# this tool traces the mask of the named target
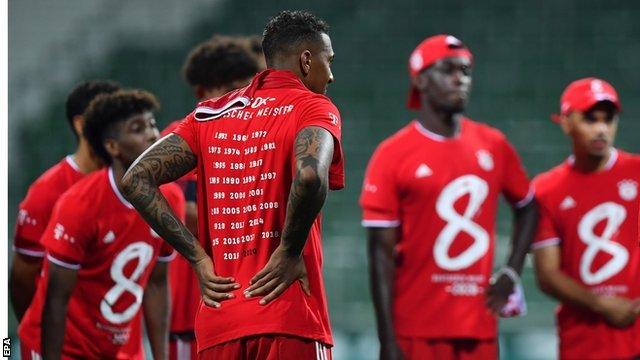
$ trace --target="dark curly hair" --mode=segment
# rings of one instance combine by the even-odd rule
[[[323,20],[308,12],[304,11],[295,11],[287,10],[280,13],[269,21],[264,30],[263,37],[262,46],[267,66],[272,66],[274,59],[282,54],[287,54],[300,44],[309,41],[320,41],[322,33],[328,34],[329,27]]]
[[[126,120],[132,116],[138,115],[148,111],[154,112],[158,110],[160,106],[158,101],[154,95],[146,91],[135,89],[133,90],[121,90],[114,93],[98,95],[90,104],[85,114],[85,124],[83,130],[85,137],[93,150],[106,164],[111,164],[113,160],[104,146],[105,140],[111,138],[117,138],[116,127],[117,124]]]
[[[210,88],[228,86],[239,80],[249,79],[259,71],[259,65],[248,47],[235,37],[216,35],[209,40],[199,45],[190,52],[183,66],[183,74],[187,82],[192,86],[202,86],[206,88]]]
[[[73,118],[84,113],[91,102],[98,94],[108,94],[113,93],[121,89],[121,86],[116,82],[108,80],[89,80],[76,85],[67,97],[65,106],[66,110],[66,116],[69,124],[76,138],[78,138],[79,134],[77,134],[73,124]]]

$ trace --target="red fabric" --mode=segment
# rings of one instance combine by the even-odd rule
[[[616,91],[612,85],[603,80],[595,78],[584,78],[575,81],[568,85],[566,89],[562,93],[560,102],[561,114],[567,115],[573,111],[586,112],[598,102],[607,100],[612,102],[619,111],[622,108]]]
[[[640,157],[620,151],[614,151],[612,159],[605,170],[589,174],[576,171],[568,161],[536,177],[534,183],[537,198],[541,211],[541,217],[533,247],[560,246],[561,256],[561,271],[597,294],[621,296],[634,299],[640,297],[640,252],[638,245],[638,214],[640,203],[638,188],[640,181]],[[640,355],[640,321],[636,321],[635,327],[620,329],[608,326],[602,318],[593,313],[563,303],[557,313],[560,339],[560,353],[563,358],[623,358]]]
[[[498,345],[496,340],[453,339],[437,339],[433,340],[416,338],[399,338],[398,343],[406,360],[475,360],[480,359],[485,360],[498,359]]]
[[[301,359],[318,360],[332,360],[332,353],[329,347],[316,341],[302,338],[271,335],[264,335],[255,337],[243,338],[234,340],[205,349],[199,353],[199,359],[204,360],[230,359],[245,360],[297,360]]]
[[[236,298],[223,303],[220,309],[209,308],[201,304],[196,319],[195,328],[199,350],[241,337],[265,333],[289,334],[313,339],[332,344],[325,292],[322,277],[321,219],[319,215],[313,224],[303,252],[312,294],[306,297],[299,283],[293,284],[276,300],[266,306],[258,305],[258,298],[246,299],[242,293],[249,281],[266,263],[279,242],[284,223],[287,200],[295,169],[293,150],[296,134],[306,126],[319,126],[330,132],[335,140],[334,158],[329,173],[329,182],[332,190],[344,187],[344,175],[339,112],[327,97],[310,92],[294,74],[288,71],[266,70],[256,76],[249,86],[216,99],[200,103],[198,108],[174,131],[187,142],[198,159],[198,210],[199,237],[213,257],[214,271],[221,276],[233,276],[243,287],[235,292]]]
[[[191,341],[184,341],[179,339],[177,340],[170,340],[169,345],[169,360],[194,360],[198,358],[197,345],[195,339]]]
[[[15,230],[15,239],[14,246],[17,251],[28,255],[37,256],[44,256],[44,250],[40,243],[40,239],[47,225],[54,206],[59,197],[70,187],[83,177],[84,175],[74,168],[75,164],[70,156],[68,156],[57,164],[49,169],[38,178],[30,187],[25,198],[20,204]]]
[[[397,259],[394,283],[393,315],[396,334],[406,337],[492,339],[496,337],[496,321],[485,305],[485,293],[493,265],[494,237],[498,198],[501,193],[516,206],[524,206],[532,196],[529,190],[529,180],[516,153],[503,134],[485,125],[464,118],[458,136],[446,139],[429,132],[415,120],[382,143],[373,154],[366,171],[360,203],[363,209],[363,225],[367,227],[401,227],[401,236],[396,248]]]
[[[189,262],[179,254],[169,265],[169,280],[171,295],[171,312],[170,331],[178,333],[180,332],[193,331],[195,318],[201,297],[198,281],[196,276]]]
[[[427,38],[418,45],[411,54],[408,65],[410,77],[414,78],[421,72],[442,59],[450,57],[461,57],[473,60],[472,54],[460,40],[453,36],[441,34]],[[407,104],[408,108],[418,110],[421,106],[420,93],[415,87],[411,86]]]
[[[88,358],[106,358],[121,359],[144,358],[144,350],[142,346],[141,317],[142,292],[158,259],[168,261],[173,252],[172,248],[155,234],[130,204],[119,198],[117,188],[110,182],[110,169],[103,169],[86,177],[67,191],[56,204],[50,223],[43,235],[42,242],[47,252],[47,259],[44,263],[42,278],[38,285],[34,299],[19,327],[20,340],[28,347],[40,351],[40,331],[41,317],[46,297],[46,287],[51,261],[56,262],[70,268],[79,267],[77,282],[69,300],[63,348],[65,356]],[[179,189],[174,185],[167,185],[161,189],[178,215],[184,217],[184,199]]]

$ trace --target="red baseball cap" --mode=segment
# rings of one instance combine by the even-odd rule
[[[463,57],[473,61],[472,54],[460,40],[451,35],[442,34],[430,37],[424,40],[415,48],[410,57],[408,65],[410,77],[413,79],[421,72],[443,58],[454,57]],[[407,106],[411,109],[420,109],[421,104],[419,91],[412,85],[411,86]]]
[[[569,84],[562,94],[560,102],[560,114],[552,114],[551,118],[556,123],[560,121],[560,115],[567,115],[574,111],[585,112],[598,103],[602,101],[610,101],[615,107],[618,112],[621,111],[621,106],[617,92],[612,85],[605,81],[597,78],[590,77],[577,80]]]

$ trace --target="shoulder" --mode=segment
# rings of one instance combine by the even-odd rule
[[[172,122],[164,128],[161,132],[161,136],[163,136],[163,137],[173,132],[179,125],[183,119],[179,119],[181,120],[176,120]]]
[[[336,117],[340,115],[337,107],[327,96],[303,90],[298,90],[298,93],[294,94],[294,98],[292,101],[299,111],[305,112],[303,111],[323,110],[333,112]]]
[[[639,154],[635,154],[620,150],[617,150],[618,156],[622,163],[626,165],[632,167],[636,167],[638,170],[640,167],[640,156]]]
[[[375,152],[379,154],[393,154],[409,150],[413,148],[415,144],[413,141],[407,141],[414,139],[415,133],[415,125],[414,121],[411,121],[393,134],[382,141],[376,148]]]
[[[539,174],[535,176],[532,182],[535,189],[536,196],[542,198],[554,193],[558,187],[566,178],[568,174],[566,164],[562,163],[549,170]]]
[[[77,209],[81,207],[84,209],[89,210],[99,208],[96,204],[100,203],[98,198],[104,190],[108,184],[106,169],[102,169],[87,175],[67,189],[61,196],[58,202],[66,204],[67,206],[72,205]]]
[[[68,188],[66,183],[63,180],[67,171],[71,171],[73,169],[68,169],[69,165],[66,163],[66,159],[65,159],[48,169],[42,174],[30,185],[24,201],[31,202],[36,202],[44,204],[49,201],[54,201]]]

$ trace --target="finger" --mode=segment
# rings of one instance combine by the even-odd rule
[[[231,293],[219,292],[214,291],[209,289],[206,289],[204,293],[205,296],[214,301],[219,302],[235,298],[235,295]]]
[[[275,299],[283,292],[288,288],[290,284],[284,283],[280,283],[276,288],[267,295],[260,300],[259,302],[261,305],[265,305]]]
[[[217,283],[222,284],[227,284],[232,283],[236,280],[232,277],[220,277],[213,275],[211,277],[207,279],[208,281]]]
[[[205,296],[202,296],[203,303],[207,306],[209,307],[218,308],[220,307],[220,304],[217,302]]]
[[[245,294],[246,297],[250,297],[263,296],[269,293],[278,286],[279,282],[280,284],[280,280],[276,278],[275,278],[260,287],[257,288]]]
[[[307,277],[306,276],[301,279],[300,280],[302,287],[303,291],[307,296],[311,296],[311,293],[309,281]]]
[[[222,284],[210,283],[208,287],[208,289],[210,289],[216,292],[222,293],[226,293],[237,289],[241,286],[240,285],[236,283],[228,284]]]
[[[272,273],[268,273],[252,284],[245,290],[245,293],[253,294],[256,290],[262,287],[266,284],[274,280],[276,276]]]
[[[250,281],[249,284],[252,285],[264,277],[270,272],[271,268],[267,265],[257,273],[254,276]]]

